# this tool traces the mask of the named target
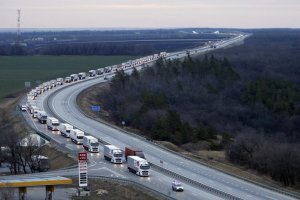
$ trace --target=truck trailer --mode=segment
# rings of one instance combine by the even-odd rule
[[[100,145],[97,138],[96,138],[92,136],[84,136],[83,139],[83,145],[84,149],[90,152],[95,153],[99,153],[99,145]]]
[[[127,157],[130,156],[137,156],[141,158],[145,159],[145,157],[142,150],[140,149],[135,148],[131,147],[125,147],[125,158],[127,161]]]
[[[148,162],[144,159],[137,156],[128,156],[127,159],[127,166],[130,172],[137,174],[135,175],[144,176],[149,176],[150,174],[150,166]]]
[[[116,163],[122,164],[123,153],[122,150],[115,146],[111,145],[104,145],[104,158],[109,161],[113,163],[118,164]]]

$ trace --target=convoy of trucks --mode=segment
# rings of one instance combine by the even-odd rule
[[[86,136],[83,131],[75,128],[71,125],[66,123],[59,123],[59,120],[53,117],[48,117],[46,112],[42,111],[38,111],[38,108],[36,106],[35,98],[40,94],[57,86],[62,85],[65,83],[71,83],[76,81],[86,79],[87,73],[85,72],[81,72],[77,74],[72,74],[64,78],[59,78],[41,84],[37,87],[28,93],[27,98],[27,105],[26,109],[21,107],[22,110],[26,111],[27,107],[29,112],[34,116],[32,117],[37,117],[40,123],[46,123],[48,128],[49,129],[54,131],[59,130],[62,136],[69,137],[76,145],[82,144],[85,150],[94,153],[98,153],[100,150],[99,143],[98,139],[92,136]],[[150,165],[145,158],[142,150],[131,147],[126,147],[124,151],[117,147],[112,145],[104,145],[104,158],[112,163],[117,164],[123,163],[125,157],[129,171],[134,173],[140,176],[150,176]],[[119,65],[108,66],[94,70],[88,70],[88,77],[93,77],[104,74],[106,78],[106,73],[109,73],[144,64],[151,62],[161,57],[167,56],[166,52],[162,52],[159,54],[154,54],[154,55],[125,62]],[[46,169],[48,161],[46,157],[38,156],[34,158],[39,161],[45,162]],[[111,74],[108,76],[112,76],[115,74]]]
[[[140,156],[128,156],[127,159],[127,166],[130,172],[137,174],[135,175],[144,176],[149,176],[150,174],[150,166],[148,162],[144,159],[139,157]]]
[[[84,136],[83,139],[83,145],[84,149],[90,152],[95,153],[99,153],[99,145],[100,145],[97,138],[96,138],[92,136]]]
[[[84,132],[78,129],[71,129],[70,132],[70,137],[73,142],[78,145],[79,144],[83,144],[83,142]]]
[[[59,124],[59,120],[53,117],[48,117],[47,120],[47,125],[48,129],[52,130],[53,131],[58,131]]]
[[[104,145],[104,158],[109,161],[116,164],[120,164],[123,163],[123,151],[117,147],[112,145]]]

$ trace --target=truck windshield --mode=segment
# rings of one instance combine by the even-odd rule
[[[123,156],[122,153],[116,153],[115,152],[114,157],[122,157]]]
[[[44,120],[48,119],[47,118],[47,116],[42,116],[41,118]]]
[[[83,136],[77,136],[77,139],[83,139]]]
[[[58,126],[59,124],[60,123],[55,123],[57,122],[51,124],[54,126]]]
[[[146,170],[150,169],[150,166],[148,165],[142,165],[141,164],[140,169]]]
[[[91,143],[91,146],[99,146],[99,143],[97,142],[93,143]]]

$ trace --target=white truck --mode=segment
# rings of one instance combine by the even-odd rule
[[[31,114],[33,118],[37,118],[37,113],[39,109],[38,110],[37,106],[31,106],[30,111]]]
[[[63,85],[63,81],[64,83],[63,78],[57,78],[56,81],[56,85]]]
[[[144,176],[149,176],[150,174],[150,166],[148,162],[144,159],[137,156],[128,156],[127,159],[127,166],[130,172],[137,174],[135,175]]]
[[[73,128],[73,126],[69,124],[65,123],[61,123],[59,127],[58,128],[62,136],[69,138],[70,136],[70,132]]]
[[[104,73],[104,68],[101,68],[97,69],[97,74],[100,75]]]
[[[47,115],[45,111],[38,111],[37,113],[37,117],[38,121],[42,124],[45,124],[47,121]]]
[[[83,145],[84,149],[90,152],[95,153],[99,153],[99,145],[100,145],[97,138],[96,138],[92,136],[84,136],[83,139]]]
[[[79,80],[82,80],[86,78],[86,73],[85,72],[82,72],[78,73],[78,76]]]
[[[70,137],[72,141],[76,144],[82,144],[83,142],[84,132],[78,129],[71,129],[70,132]]]
[[[55,118],[51,117],[48,117],[47,120],[47,128],[53,131],[58,131],[59,124],[59,120]]]
[[[122,164],[123,157],[123,153],[122,150],[115,146],[111,145],[104,145],[104,158],[109,161],[116,164],[118,163]]]
[[[78,75],[76,74],[72,74],[70,75],[71,81],[73,81],[74,82],[78,80]]]
[[[96,70],[89,70],[89,77],[95,77],[96,75]]]
[[[65,83],[69,83],[73,80],[70,79],[72,78],[68,76],[66,77],[65,78]]]

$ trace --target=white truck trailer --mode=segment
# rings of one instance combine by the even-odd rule
[[[70,75],[71,81],[73,81],[74,82],[78,80],[78,75],[76,74],[72,74]]]
[[[48,117],[47,120],[47,128],[53,131],[58,131],[59,124],[59,120],[55,118],[51,117]]]
[[[56,81],[56,85],[63,85],[64,80],[62,79],[64,78],[57,78]]]
[[[137,156],[128,156],[127,159],[127,166],[130,172],[137,174],[135,175],[144,176],[149,176],[150,174],[150,166],[148,162],[144,159]]]
[[[97,138],[96,138],[92,136],[84,136],[83,139],[83,145],[84,149],[90,152],[95,153],[99,153],[99,145],[100,145]]]
[[[104,73],[104,68],[101,68],[97,69],[97,74],[100,75]]]
[[[60,132],[62,136],[69,138],[70,136],[70,132],[73,128],[73,126],[69,124],[65,123],[61,123],[58,129],[59,129]]]
[[[38,121],[42,124],[46,124],[47,120],[47,115],[45,111],[38,111],[37,113],[37,117]]]
[[[111,145],[104,145],[104,158],[109,161],[116,164],[122,164],[123,157],[123,153],[122,150],[115,146]]]
[[[72,141],[76,144],[83,144],[83,142],[84,132],[78,129],[71,129],[70,132],[70,137]]]

